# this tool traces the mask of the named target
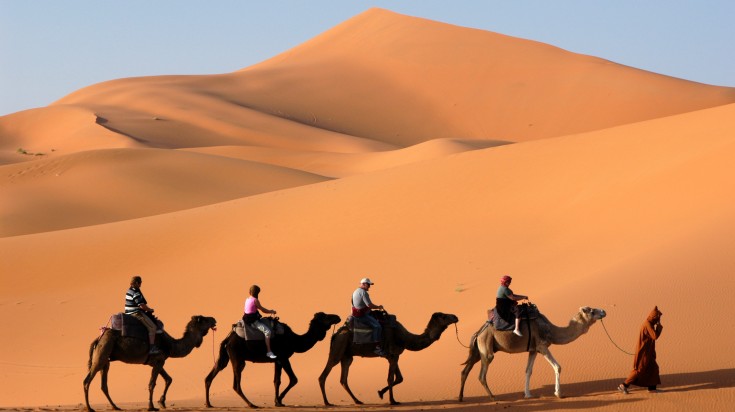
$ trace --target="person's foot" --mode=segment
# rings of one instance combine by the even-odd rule
[[[278,357],[272,352],[267,352],[266,356],[271,359],[275,359]]]
[[[650,389],[649,388],[648,393],[659,393],[662,391],[658,389],[653,388],[655,389]]]
[[[153,355],[160,354],[161,352],[159,348],[157,348],[155,344],[154,344],[150,346],[149,351],[149,355]]]
[[[523,336],[521,332],[518,330],[514,330],[513,333],[518,336],[521,337]]]
[[[384,357],[386,355],[385,353],[379,345],[375,347],[374,353],[382,357]]]
[[[617,389],[622,393],[625,394],[629,394],[629,392],[627,388],[622,384],[620,384]]]

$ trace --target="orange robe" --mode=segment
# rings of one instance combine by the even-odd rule
[[[655,346],[656,340],[660,337],[663,326],[658,322],[662,314],[656,306],[641,327],[634,360],[634,368],[625,381],[626,386],[632,384],[639,386],[652,387],[661,384],[659,371],[659,367],[656,361],[656,353]]]

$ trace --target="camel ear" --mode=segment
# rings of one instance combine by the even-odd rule
[[[589,313],[591,310],[591,308],[587,306],[583,307],[580,307],[580,312],[587,313]]]

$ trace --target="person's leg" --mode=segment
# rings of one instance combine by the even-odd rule
[[[374,342],[380,342],[382,328],[378,320],[368,314],[361,319],[366,321],[370,325],[372,329],[372,338]]]
[[[158,351],[155,345],[155,338],[157,327],[153,321],[147,316],[141,312],[137,312],[133,314],[137,319],[141,321],[148,331],[149,336],[150,352],[153,353]]]
[[[267,356],[271,358],[277,357],[273,354],[271,347],[270,341],[272,333],[269,327],[264,324],[262,321],[257,321],[253,323],[256,327],[259,330],[264,333],[267,352]]]

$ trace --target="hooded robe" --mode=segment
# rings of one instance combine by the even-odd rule
[[[634,368],[629,375],[625,382],[626,386],[632,384],[644,387],[654,387],[660,384],[659,366],[656,361],[655,341],[660,337],[663,326],[659,323],[662,313],[655,307],[641,327],[636,349],[634,360]]]

